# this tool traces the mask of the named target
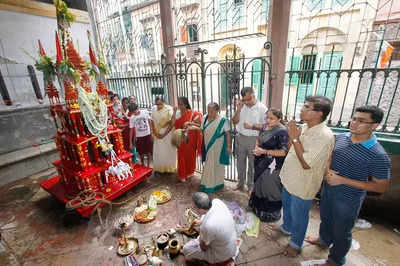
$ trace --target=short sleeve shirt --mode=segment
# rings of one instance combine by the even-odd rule
[[[331,166],[332,170],[339,172],[339,175],[359,181],[368,181],[369,178],[384,179],[389,179],[391,166],[389,157],[374,135],[367,141],[360,143],[352,143],[351,138],[351,134],[346,133],[336,135],[335,140],[335,147],[332,156],[332,161]],[[346,185],[340,185],[336,186],[330,186],[330,189],[336,191],[336,194],[341,196],[355,203],[360,201],[365,197],[366,193],[364,190]]]
[[[149,114],[147,110],[140,110],[140,113],[137,115],[133,114],[130,118],[129,127],[132,128],[136,127],[136,137],[141,137],[145,136],[150,135],[151,131],[150,130],[149,119],[151,119]]]
[[[327,167],[329,158],[332,152],[334,145],[334,136],[330,128],[329,129],[325,123],[321,123],[310,128],[309,129],[305,123],[302,128],[302,132],[299,139],[302,144],[304,149],[303,158],[310,167],[310,169],[304,169],[301,164],[295,152],[293,145],[290,149],[284,162],[282,169],[280,173],[281,181],[286,190],[290,193],[305,200],[312,200],[320,189],[324,174]]]
[[[236,126],[237,131],[241,134],[247,136],[258,136],[259,132],[259,131],[244,128],[244,123],[247,123],[252,125],[257,124],[264,124],[267,110],[267,107],[262,103],[258,101],[257,102],[254,106],[249,107],[246,105],[243,106],[240,112],[240,118],[238,123]]]

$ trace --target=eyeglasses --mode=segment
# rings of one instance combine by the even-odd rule
[[[362,124],[375,124],[376,122],[371,121],[367,121],[361,118],[356,117],[352,117],[351,121],[354,122],[356,122]]]

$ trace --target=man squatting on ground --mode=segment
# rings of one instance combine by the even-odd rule
[[[227,206],[221,200],[217,199],[210,200],[209,196],[203,192],[196,192],[193,196],[194,205],[199,209],[200,214],[202,214],[201,220],[195,220],[196,225],[200,225],[200,236],[196,239],[190,241],[183,246],[183,252],[185,259],[190,263],[191,260],[200,260],[205,261],[211,264],[231,265],[233,258],[238,254],[237,237],[235,227],[235,223],[231,214]]]

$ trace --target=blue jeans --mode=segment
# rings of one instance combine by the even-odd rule
[[[329,252],[328,261],[335,265],[344,265],[346,261],[346,255],[351,247],[352,239],[352,229],[359,214],[360,208],[364,197],[351,200],[342,196],[344,195],[335,189],[336,188],[324,183],[322,190],[321,196],[320,211],[321,221],[319,233],[319,239],[321,243],[327,247],[332,246]]]
[[[284,233],[292,235],[289,244],[289,245],[299,250],[302,248],[303,243],[307,229],[309,220],[309,212],[311,208],[312,204],[312,200],[305,200],[291,194],[283,187],[282,192],[283,219],[283,223],[281,229]]]

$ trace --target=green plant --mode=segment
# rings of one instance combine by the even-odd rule
[[[64,78],[66,78],[72,80],[76,83],[77,83],[80,81],[80,77],[79,72],[75,70],[73,65],[71,62],[67,61],[64,60],[58,64],[57,69],[58,74],[59,74]]]
[[[58,18],[68,23],[69,24],[75,21],[76,17],[72,12],[70,12],[65,2],[61,0],[54,0],[54,4],[56,8],[57,15],[57,19]]]
[[[107,66],[104,61],[104,59],[100,57],[98,60],[98,67],[101,74],[105,75],[109,75],[109,71]]]
[[[45,55],[43,56],[42,56],[37,60],[35,61],[35,65],[36,69],[42,72],[43,72],[43,76],[46,83],[54,81],[57,73],[56,72],[55,64],[53,62],[51,58]]]

